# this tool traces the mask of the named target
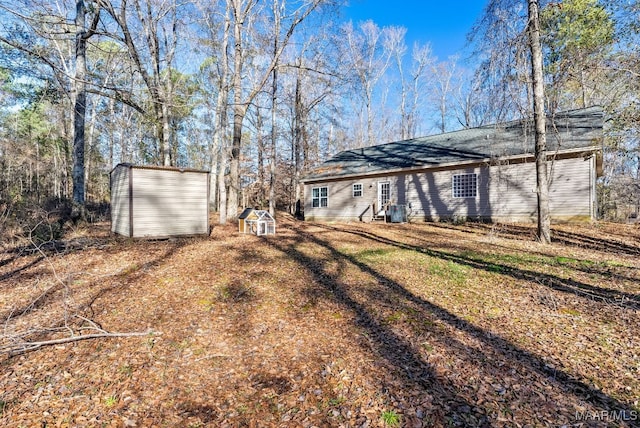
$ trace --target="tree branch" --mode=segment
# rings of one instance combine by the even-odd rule
[[[143,332],[109,332],[98,329],[99,333],[95,333],[50,340],[31,342],[25,342],[14,344],[5,345],[0,348],[0,353],[7,353],[9,358],[11,357],[42,348],[42,347],[56,345],[98,338],[131,337],[153,335],[160,335],[163,333],[150,330]]]

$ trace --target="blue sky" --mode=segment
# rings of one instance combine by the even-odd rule
[[[449,56],[459,52],[464,48],[467,34],[482,12],[488,0],[366,0],[365,0],[350,0],[350,5],[343,9],[347,20],[351,19],[355,23],[370,19],[380,26],[402,26],[407,28],[406,43],[410,49],[415,41],[423,44],[430,42],[434,54],[440,60],[446,60]]]

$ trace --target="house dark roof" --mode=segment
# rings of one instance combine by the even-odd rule
[[[507,157],[532,156],[534,152],[534,129],[532,120],[520,120],[509,122],[384,144],[340,152],[313,170],[303,178],[304,182],[348,176],[367,175],[407,169],[414,169],[434,167],[459,163],[471,163]],[[574,110],[557,114],[547,120],[547,150],[551,152],[587,148],[592,150],[601,142],[603,123],[603,110],[599,107],[591,107],[586,109]]]

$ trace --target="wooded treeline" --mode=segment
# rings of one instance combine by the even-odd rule
[[[407,46],[404,27],[380,27],[373,22],[346,22],[339,17],[345,5],[336,0],[111,0],[1,0],[0,9],[0,219],[5,225],[28,207],[46,208],[71,199],[79,206],[103,203],[109,199],[109,171],[120,162],[198,168],[211,170],[211,203],[223,222],[236,216],[240,206],[294,209],[301,195],[298,183],[301,175],[336,151],[533,115],[530,55],[527,45],[527,0],[491,0],[471,33],[469,55],[442,59],[435,58],[428,45]],[[605,146],[605,175],[600,183],[600,214],[607,219],[623,220],[638,209],[640,198],[640,66],[640,3],[624,1],[568,0],[561,2],[540,2],[547,113],[598,104],[604,106],[608,117]]]

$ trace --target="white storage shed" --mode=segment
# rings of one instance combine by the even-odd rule
[[[209,233],[209,172],[200,170],[150,166],[138,166],[123,163],[116,166],[110,173],[111,201],[111,232],[130,237],[160,238],[185,235],[200,235]]]

